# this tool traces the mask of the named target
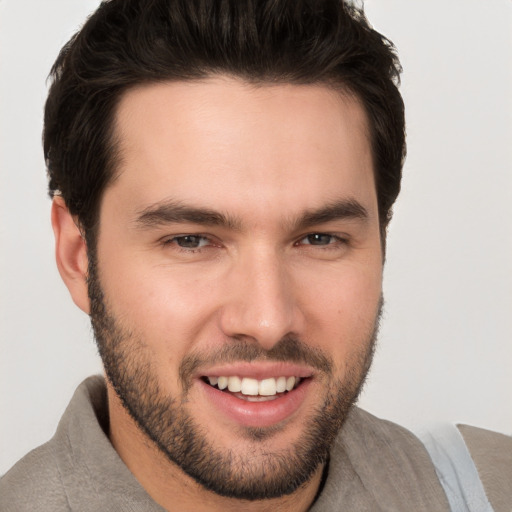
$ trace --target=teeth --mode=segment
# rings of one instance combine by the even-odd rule
[[[276,381],[276,391],[279,392],[277,393],[286,391],[286,384],[287,380],[286,377],[279,377]]]
[[[259,394],[263,396],[271,396],[276,394],[276,379],[274,378],[269,378],[261,381],[260,380],[259,387]]]
[[[221,391],[227,388],[230,392],[237,393],[242,393],[243,395],[257,397],[255,396],[269,397],[286,391],[290,391],[294,389],[301,379],[293,376],[289,377],[268,378],[260,381],[252,378],[233,376],[221,376],[217,377],[208,377],[208,382],[213,386],[217,386]]]
[[[241,393],[245,395],[249,395],[254,396],[258,395],[258,393],[259,387],[258,382],[256,379],[248,378],[243,378],[241,384]]]
[[[228,378],[223,376],[219,377],[218,378],[218,388],[221,390],[223,390],[227,388],[228,386]]]
[[[231,392],[240,392],[241,390],[241,382],[242,382],[240,378],[236,376],[233,376],[228,378],[228,390]]]

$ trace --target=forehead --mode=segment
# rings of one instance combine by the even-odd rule
[[[159,201],[170,199],[217,209],[235,209],[241,215],[260,211],[263,217],[278,206],[283,214],[293,214],[305,209],[315,208],[343,197],[356,197],[371,212],[376,201],[371,154],[366,116],[357,99],[322,85],[252,85],[235,78],[217,77],[194,82],[174,82],[146,85],[130,90],[123,96],[117,109],[116,130],[121,156],[118,176],[105,194],[129,202],[135,212]]]

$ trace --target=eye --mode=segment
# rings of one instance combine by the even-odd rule
[[[173,244],[178,246],[184,249],[192,249],[190,250],[199,249],[205,247],[211,244],[210,240],[206,237],[199,235],[181,235],[165,240],[163,245],[168,245]]]
[[[343,241],[338,237],[330,234],[324,233],[314,233],[308,234],[298,242],[304,245],[325,246],[335,244]]]

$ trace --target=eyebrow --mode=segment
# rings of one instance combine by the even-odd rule
[[[351,198],[334,201],[325,206],[318,209],[309,210],[305,212],[295,221],[292,224],[295,230],[301,230],[325,223],[346,219],[367,222],[369,218],[369,214],[366,208],[357,200]]]
[[[172,200],[166,200],[149,206],[138,212],[135,221],[136,228],[149,229],[168,224],[177,223],[187,223],[221,227],[235,231],[242,231],[242,223],[240,219],[212,209],[186,205]],[[350,198],[334,201],[323,207],[305,211],[297,219],[293,219],[287,224],[294,230],[302,230],[318,225],[338,220],[349,219],[366,222],[369,217],[367,209],[355,199]]]
[[[140,228],[144,229],[157,227],[163,225],[175,223],[187,223],[198,224],[208,226],[219,226],[236,231],[241,229],[241,223],[238,219],[215,210],[184,205],[178,202],[171,200],[166,200],[155,204],[148,207],[139,212],[135,220],[135,225]]]

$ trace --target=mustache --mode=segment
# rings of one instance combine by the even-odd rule
[[[261,361],[290,362],[308,365],[328,375],[332,374],[333,362],[319,350],[308,345],[296,337],[292,336],[285,336],[269,350],[263,349],[257,342],[240,339],[234,339],[227,344],[213,351],[208,352],[192,353],[184,357],[180,365],[179,372],[180,380],[184,383],[186,389],[191,384],[192,376],[197,373],[201,368],[218,364]]]

